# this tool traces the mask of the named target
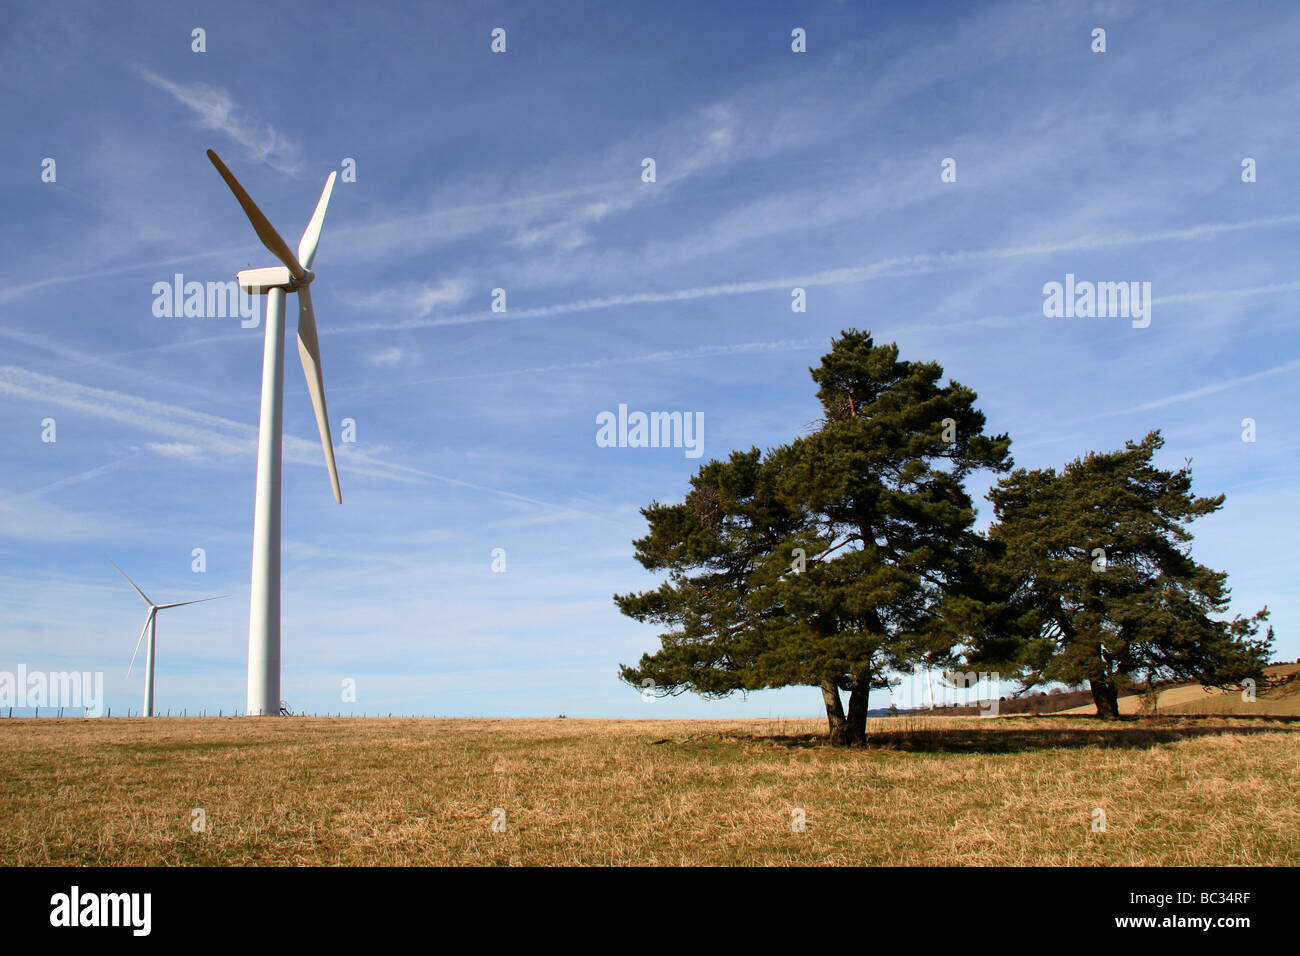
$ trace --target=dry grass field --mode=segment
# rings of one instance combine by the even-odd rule
[[[1091,718],[897,718],[872,721],[873,747],[849,751],[826,746],[821,721],[656,721],[232,718],[0,721],[0,864],[27,864],[756,865],[1217,865],[1300,864],[1300,725],[1282,718],[1158,717],[1108,725]],[[207,832],[191,832],[192,810],[205,811]],[[1106,811],[1106,832],[1091,829],[1095,808]],[[504,832],[493,831],[493,813],[504,810]]]

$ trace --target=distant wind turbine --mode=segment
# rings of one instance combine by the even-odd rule
[[[190,601],[159,605],[154,603],[121,568],[104,555],[105,559],[117,569],[150,608],[133,653],[128,671],[128,679],[133,671],[133,666],[146,630],[150,636],[146,654],[146,676],[142,712],[145,717],[153,717],[155,643],[156,633],[156,615],[159,610],[208,601],[228,596],[223,595]]]
[[[309,287],[315,276],[311,269],[336,175],[331,171],[313,214],[301,238],[296,256],[217,154],[210,148],[206,154],[233,192],[263,244],[284,265],[237,272],[238,285],[253,294],[265,294],[267,298],[255,503],[250,610],[247,715],[276,715],[280,712],[281,590],[281,494],[285,301],[287,292],[298,293],[298,349],[314,410],[335,501],[341,504],[341,493],[327,414],[319,345]]]

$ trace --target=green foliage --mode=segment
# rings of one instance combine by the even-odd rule
[[[681,505],[652,504],[643,510],[650,532],[636,542],[637,558],[648,570],[667,572],[667,580],[656,590],[614,597],[620,609],[633,618],[670,627],[660,636],[662,648],[633,667],[620,667],[622,679],[637,686],[649,678],[661,694],[691,690],[711,697],[768,687],[807,685],[822,687],[834,733],[841,690],[850,692],[849,725],[864,727],[868,690],[886,685],[886,672],[949,650],[940,609],[946,599],[975,589],[973,569],[985,542],[971,530],[976,512],[961,483],[976,468],[1009,469],[1009,437],[983,435],[984,417],[974,406],[975,393],[952,381],[942,385],[939,364],[900,361],[896,345],[876,346],[867,332],[845,331],[812,374],[825,415],[815,432],[762,454],[757,448],[702,465]]]
[[[1224,498],[1192,495],[1190,464],[1172,472],[1151,463],[1163,440],[1155,430],[1138,443],[1127,442],[1123,450],[1105,454],[1091,453],[1068,464],[1062,471],[1018,469],[989,493],[997,518],[988,535],[994,545],[980,565],[986,591],[983,602],[972,602],[953,615],[977,635],[970,657],[977,663],[1007,665],[1023,674],[1027,686],[1052,681],[1108,688],[1143,677],[1148,680],[1186,679],[1222,686],[1261,676],[1272,642],[1272,628],[1262,639],[1256,635],[1267,608],[1250,618],[1216,619],[1229,608],[1228,576],[1197,563],[1190,555],[1190,521],[1221,509]]]

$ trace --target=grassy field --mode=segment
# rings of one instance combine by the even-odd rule
[[[1091,718],[898,718],[872,721],[873,747],[850,751],[825,746],[822,721],[655,721],[229,718],[0,721],[0,864],[174,864],[669,865],[685,864],[1168,865],[1298,864],[1300,856],[1300,723],[1278,718],[1154,717],[1109,725]],[[192,832],[192,811],[204,810],[207,832]],[[1092,830],[1094,809],[1105,810],[1105,833]],[[494,810],[504,811],[504,831],[493,830]]]

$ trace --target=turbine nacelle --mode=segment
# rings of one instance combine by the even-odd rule
[[[237,273],[237,280],[240,287],[251,294],[264,295],[274,288],[280,288],[288,292],[292,292],[311,283],[315,277],[313,272],[306,270],[302,278],[295,278],[286,265],[244,270]]]

